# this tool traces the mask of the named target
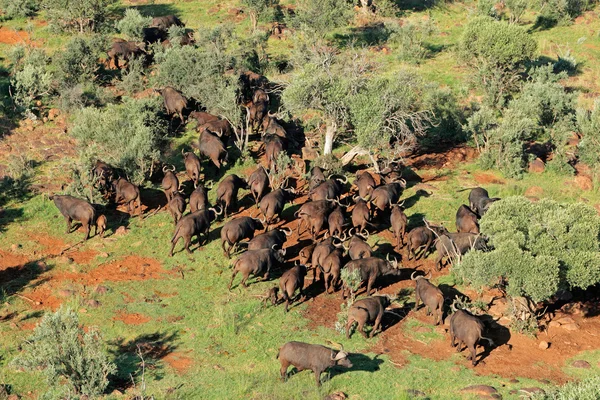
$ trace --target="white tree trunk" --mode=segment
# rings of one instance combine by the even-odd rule
[[[326,131],[325,136],[325,140],[323,154],[326,155],[331,154],[333,149],[333,143],[337,128],[337,124],[334,122],[328,122]]]

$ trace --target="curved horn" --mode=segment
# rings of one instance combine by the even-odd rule
[[[349,236],[353,236],[352,231],[352,230],[356,228],[353,227],[351,228],[350,228],[348,232]]]
[[[407,182],[406,181],[406,180],[402,178],[401,177],[399,181],[401,182],[402,186],[406,187]]]
[[[394,268],[394,269],[398,269],[398,261],[396,257],[394,257],[394,259],[391,263]]]
[[[171,172],[175,172],[176,168],[173,164],[172,167]]]
[[[285,248],[282,248],[281,251],[283,256],[285,256],[287,251]]]
[[[342,232],[343,238],[341,238],[339,239],[343,242],[345,242],[348,238],[345,232],[343,230]]]
[[[390,262],[389,255],[389,253],[387,253],[386,255],[386,259],[389,263]]]
[[[365,241],[368,240],[370,234],[369,233],[367,229],[363,229],[361,232],[361,234],[365,239]],[[363,232],[364,230],[364,234]]]
[[[272,251],[273,249],[274,251],[277,246],[277,244],[273,244],[271,247]]]
[[[404,203],[405,203],[406,199],[405,199],[400,202],[396,203],[396,205],[400,206],[398,207],[403,207]]]
[[[341,181],[342,183],[347,184],[348,182],[348,178],[344,175],[342,175],[344,179],[345,180],[337,179],[336,177],[336,179]]]
[[[430,269],[428,276],[429,277],[424,277],[427,279],[431,279],[432,275],[432,273]]]
[[[414,274],[418,273],[417,272],[415,269],[411,275],[411,280],[417,280],[418,277],[416,278],[415,279]]]
[[[209,190],[213,188],[214,184],[214,182],[212,181],[210,181],[210,186],[208,185],[204,185],[205,188],[209,189]]]
[[[167,167],[167,165],[164,165],[162,169],[163,173],[164,173],[168,172],[166,171]]]
[[[219,210],[219,212],[216,211],[216,207],[211,208],[208,210],[212,210],[215,214],[215,215],[220,216],[223,212],[223,208],[220,206],[216,206],[219,207],[220,212]]]
[[[181,152],[183,157],[184,156],[185,157],[184,149],[182,147]]]
[[[451,308],[453,312],[456,312],[457,310],[456,306],[455,305],[455,304],[458,300],[458,296],[455,296],[455,298],[451,304]]]
[[[263,216],[263,219],[258,218],[260,219],[258,219],[263,225],[266,224],[266,216]]]
[[[360,197],[359,195],[354,195],[352,198],[352,200],[356,203]]]
[[[286,236],[290,236],[293,232],[290,228],[281,228],[281,229]]]

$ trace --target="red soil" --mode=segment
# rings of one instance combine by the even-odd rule
[[[130,314],[125,312],[121,310],[117,314],[113,319],[114,320],[121,321],[128,325],[140,325],[149,322],[151,318],[138,313],[134,313]]]
[[[163,359],[166,363],[174,369],[180,374],[187,372],[193,364],[193,360],[182,352],[172,352],[165,356]]]

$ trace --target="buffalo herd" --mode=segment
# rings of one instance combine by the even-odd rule
[[[445,226],[432,224],[424,218],[418,227],[407,217],[402,196],[408,185],[399,168],[386,168],[378,172],[358,171],[351,186],[346,174],[332,173],[315,166],[304,176],[295,176],[295,185],[287,179],[278,185],[274,184],[277,155],[297,141],[269,110],[270,104],[266,78],[252,72],[243,72],[239,78],[243,90],[241,106],[248,108],[248,125],[260,133],[265,160],[247,177],[231,174],[224,177],[216,187],[215,205],[210,204],[206,168],[201,180],[201,161],[203,157],[220,170],[229,162],[228,146],[233,129],[229,121],[203,111],[186,112],[191,103],[178,91],[169,87],[160,90],[168,114],[196,121],[199,137],[197,149],[181,153],[185,174],[194,187],[188,197],[182,190],[182,176],[173,165],[164,165],[161,185],[175,226],[169,253],[172,257],[178,241],[183,238],[184,249],[191,254],[192,237],[197,237],[200,246],[209,241],[212,224],[220,218],[227,219],[220,230],[221,247],[226,258],[234,257],[228,289],[232,290],[237,274],[242,275],[241,286],[248,287],[250,276],[260,281],[269,280],[272,272],[279,271],[279,285],[271,288],[266,297],[273,305],[285,304],[285,311],[310,296],[305,287],[306,276],[312,271],[312,285],[321,285],[326,293],[338,292],[343,299],[352,298],[345,330],[348,338],[355,323],[359,332],[367,338],[366,325],[373,326],[368,336],[372,337],[381,328],[384,315],[393,304],[394,296],[373,294],[386,278],[398,279],[406,273],[399,251],[405,247],[408,260],[426,258],[434,248],[437,255],[434,265],[438,271],[449,262],[454,262],[471,249],[485,249],[488,241],[480,234],[478,221],[498,198],[491,198],[484,188],[472,188],[468,197],[469,205],[461,205],[456,214],[456,233],[449,232]],[[290,364],[299,370],[311,369],[319,386],[321,373],[334,366],[352,368],[351,356],[343,350],[299,342],[288,342],[281,347],[277,356],[281,364],[281,377],[285,380]],[[123,172],[98,160],[91,171],[96,186],[103,195],[127,206],[130,215],[143,213],[139,187],[128,180]],[[472,364],[476,365],[476,346],[483,338],[484,324],[480,318],[452,304],[449,330],[452,346],[468,347]],[[67,232],[71,231],[72,220],[80,221],[88,240],[92,226],[103,237],[108,220],[86,201],[69,196],[53,195],[54,202],[67,221]],[[416,276],[415,270],[410,277],[415,283],[415,311],[422,302],[437,325],[443,322],[449,298],[424,275]],[[115,42],[108,54],[118,68],[118,59],[126,61],[144,50],[126,42]],[[169,26],[182,24],[177,18],[154,19],[152,28],[144,32],[147,41],[164,40],[162,34]],[[390,229],[395,239],[390,251],[377,248],[368,243],[370,233],[382,231],[382,227]],[[254,204],[248,215],[229,217],[239,211],[239,190],[247,190]],[[296,224],[298,240],[305,243],[292,253],[286,243],[293,230],[280,226],[293,220]],[[291,203],[296,208],[294,212],[284,213],[285,206]],[[344,277],[356,276],[358,286]],[[304,179],[308,182],[304,188],[298,182]],[[296,264],[286,269],[287,263],[293,260]],[[355,298],[364,288],[364,297]]]

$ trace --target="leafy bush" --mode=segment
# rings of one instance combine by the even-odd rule
[[[27,110],[38,109],[39,103],[53,91],[53,75],[49,70],[49,59],[43,50],[32,48],[28,48],[18,47],[16,51],[12,53],[13,63],[13,75],[11,79],[12,93],[12,97],[17,105]]]
[[[475,70],[474,83],[486,93],[486,104],[493,106],[503,106],[508,95],[516,90],[522,66],[533,58],[538,45],[525,28],[503,21],[498,21],[488,17],[476,17],[469,21],[462,34],[458,48],[459,57]]]
[[[422,61],[430,56],[431,52],[427,46],[427,42],[436,31],[436,27],[432,19],[413,22],[405,22],[401,25],[397,23],[390,23],[386,24],[386,28],[390,31],[388,42],[398,54],[398,58],[403,61],[417,63]]]
[[[41,369],[50,386],[57,386],[65,379],[77,395],[96,396],[102,394],[108,385],[108,376],[116,372],[116,366],[109,361],[101,335],[96,329],[90,328],[86,332],[80,324],[78,315],[71,309],[61,307],[56,313],[46,314],[29,339],[22,344],[23,352],[12,362],[14,366],[29,369]]]
[[[160,142],[166,133],[166,125],[157,115],[161,107],[160,100],[156,98],[135,100],[127,97],[122,104],[111,104],[103,109],[89,107],[82,110],[76,114],[71,134],[78,140],[81,158],[89,165],[97,159],[101,159],[106,162],[125,171],[130,179],[137,183],[141,183],[148,175],[154,162],[158,160],[160,155],[159,148]]]
[[[97,107],[101,107],[109,103],[114,103],[115,97],[113,93],[108,89],[97,85],[92,82],[76,84],[75,86],[62,89],[60,96],[60,108],[68,112],[71,112],[79,110],[85,107],[89,107],[93,106]]]
[[[294,16],[290,18],[289,24],[295,28],[301,30],[305,35],[318,38],[323,38],[328,33],[335,29],[346,25],[353,15],[352,3],[345,0],[300,0],[297,2]]]
[[[536,21],[535,26],[547,28],[556,25],[569,25],[573,19],[580,15],[585,11],[591,9],[596,2],[595,0],[540,0],[542,10]]]
[[[0,7],[3,12],[5,17],[9,19],[16,18],[20,18],[31,17],[36,14],[40,7],[40,0],[2,0],[0,3]]]
[[[579,129],[583,136],[578,146],[579,158],[582,161],[597,169],[600,164],[600,99],[596,99],[593,107],[590,111],[582,109],[577,110],[577,122]]]
[[[465,142],[467,137],[462,125],[464,122],[464,114],[455,95],[451,89],[446,87],[441,87],[436,84],[427,84],[424,89],[422,99],[422,109],[430,110],[432,114],[432,122],[424,136],[419,138],[419,144],[424,147],[434,149],[439,148],[440,144],[455,144]]]
[[[507,198],[495,203],[481,220],[480,224],[482,233],[489,236],[494,250],[486,253],[479,251],[468,252],[455,268],[458,275],[477,288],[494,284],[501,278],[507,282],[507,293],[511,296],[526,296],[537,302],[548,299],[560,289],[577,287],[583,289],[600,282],[600,218],[593,208],[581,203],[569,204],[560,204],[554,201],[545,199],[533,203],[523,197],[518,196]]]
[[[560,387],[558,387],[553,390],[547,389],[545,394],[536,394],[531,397],[532,400],[570,400],[574,399],[581,400],[597,400],[600,392],[600,377],[596,375],[583,380],[570,382]]]
[[[115,0],[80,0],[76,1],[66,0],[42,0],[42,8],[46,10],[50,22],[55,29],[62,30],[76,30],[82,33],[86,31],[94,31],[107,17],[110,11],[109,6],[117,1]]]
[[[256,31],[258,23],[259,18],[263,16],[273,7],[278,4],[278,0],[242,0],[242,4],[247,11],[250,18],[253,31]]]
[[[143,29],[150,26],[152,19],[151,17],[144,17],[137,9],[129,8],[125,10],[123,18],[117,22],[116,26],[119,32],[127,36],[131,40],[143,40]]]
[[[128,62],[125,71],[122,71],[121,80],[116,83],[117,87],[122,90],[130,96],[136,93],[139,93],[145,89],[144,66],[144,60],[141,58],[134,58]]]
[[[78,84],[93,82],[97,81],[97,72],[100,67],[98,60],[101,52],[106,46],[106,38],[99,36],[94,36],[90,38],[85,38],[78,36],[74,36],[67,44],[64,51],[60,52],[56,60],[56,77],[60,85],[63,89],[72,87]]]

